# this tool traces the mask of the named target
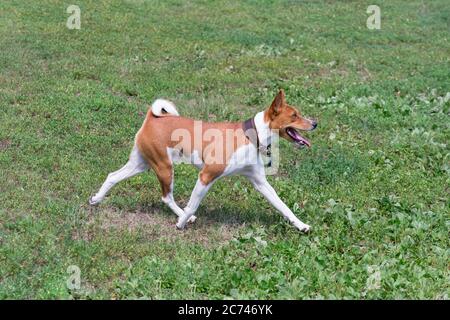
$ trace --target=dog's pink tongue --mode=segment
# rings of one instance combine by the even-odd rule
[[[297,141],[309,147],[311,146],[311,144],[308,140],[303,137],[296,131],[294,131],[295,137]]]

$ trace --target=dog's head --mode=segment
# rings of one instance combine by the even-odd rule
[[[283,90],[280,90],[270,106],[265,113],[265,120],[269,122],[270,130],[277,131],[280,136],[300,147],[306,146],[310,147],[311,143],[305,138],[299,134],[298,130],[309,131],[314,130],[317,126],[317,121],[303,117],[296,107],[288,105],[285,100],[285,95]]]

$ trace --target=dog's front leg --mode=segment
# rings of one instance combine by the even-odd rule
[[[289,208],[278,196],[276,192],[268,182],[265,176],[255,176],[253,177],[249,177],[249,179],[255,188],[288,220],[298,229],[303,232],[308,232],[311,227],[299,220]]]

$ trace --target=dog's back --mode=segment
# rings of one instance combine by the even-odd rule
[[[156,115],[153,106],[148,112],[143,124],[136,136],[136,144],[140,152],[149,163],[159,162],[168,157],[168,150],[174,150],[186,158],[193,156],[198,157],[203,163],[221,165],[223,170],[228,163],[233,153],[240,147],[249,143],[242,129],[242,123],[224,122],[213,123],[190,119],[173,113],[162,112],[155,111],[160,115]]]

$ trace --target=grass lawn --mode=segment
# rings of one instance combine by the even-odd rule
[[[180,1],[123,0],[119,1],[34,1],[2,0],[0,4],[0,298],[41,299],[80,299],[177,298],[209,299],[236,298],[272,299],[359,298],[449,298],[450,65],[450,7],[447,0],[423,1],[377,0],[381,10],[381,30],[368,30],[366,9],[374,1]],[[286,222],[243,178],[233,177],[218,181],[200,206],[197,222],[181,232],[175,229],[176,217],[161,201],[160,187],[153,172],[139,175],[116,186],[100,206],[92,208],[87,205],[88,197],[96,192],[108,173],[121,167],[125,162],[149,104],[158,96],[174,100],[181,114],[209,121],[242,121],[268,106],[279,87],[285,90],[288,102],[299,107],[304,114],[319,119],[319,128],[308,136],[314,146],[308,150],[299,150],[283,140],[280,172],[268,179],[286,203],[302,221],[313,226],[313,232],[304,236]],[[175,168],[175,198],[180,205],[186,205],[198,175],[196,169],[185,164]],[[68,5],[77,4],[81,9],[81,30],[69,30],[66,25]],[[81,289],[68,289],[66,284],[71,264],[81,270]]]

